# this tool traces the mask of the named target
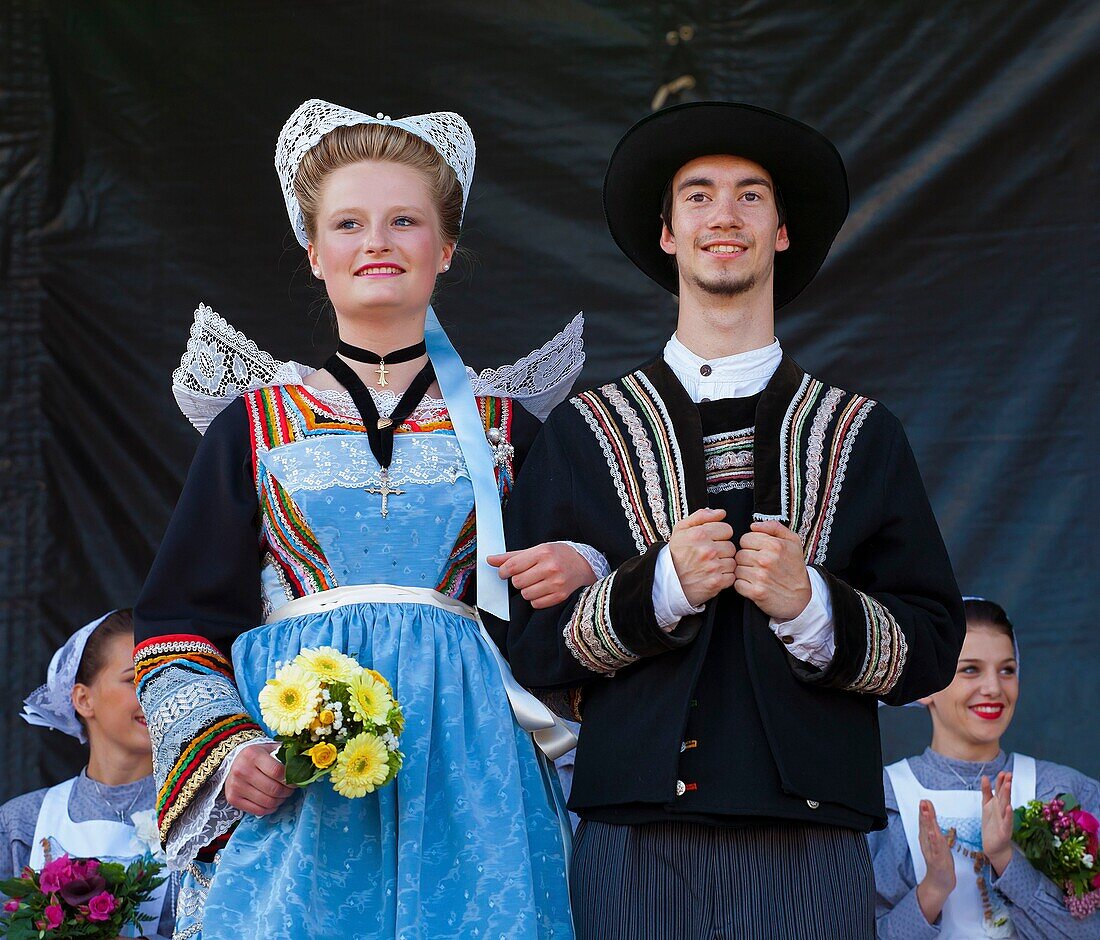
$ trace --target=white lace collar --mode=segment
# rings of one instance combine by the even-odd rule
[[[190,337],[179,367],[172,374],[172,390],[181,411],[202,434],[213,419],[240,394],[266,386],[296,384],[308,385],[311,393],[344,410],[351,398],[344,390],[315,390],[304,380],[316,370],[293,361],[279,362],[203,303],[196,309]],[[547,343],[510,365],[478,372],[467,369],[474,395],[512,398],[540,420],[545,420],[552,408],[567,397],[586,360],[583,345],[583,314],[578,314]],[[383,397],[375,397],[381,414],[390,414],[396,403],[392,394],[380,389]],[[439,409],[443,401],[427,398],[421,407]]]

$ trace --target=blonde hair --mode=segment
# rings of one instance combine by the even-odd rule
[[[420,173],[428,187],[439,217],[440,237],[444,243],[456,244],[460,233],[463,193],[455,172],[430,144],[399,128],[375,123],[334,128],[303,156],[294,180],[294,191],[301,208],[307,234],[311,240],[315,237],[315,227],[324,181],[331,172],[348,165],[369,160],[393,162],[410,168]]]

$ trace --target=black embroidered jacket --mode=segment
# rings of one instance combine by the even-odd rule
[[[944,688],[952,679],[966,626],[959,592],[909,444],[897,419],[875,401],[823,384],[785,357],[758,401],[752,452],[754,517],[781,520],[801,537],[807,562],[818,568],[829,586],[835,625],[835,656],[824,671],[792,657],[769,628],[767,615],[750,602],[742,604],[745,654],[760,719],[784,792],[811,807],[827,802],[884,825],[877,701],[898,705]],[[555,409],[534,444],[509,506],[506,528],[511,549],[561,539],[591,544],[607,557],[613,573],[551,610],[534,611],[516,595],[506,645],[515,676],[561,710],[583,721],[570,804],[577,812],[629,804],[671,804],[677,797],[677,770],[690,703],[715,625],[716,602],[667,633],[658,626],[651,601],[656,558],[678,520],[708,504],[702,430],[697,407],[661,358],[614,382],[576,396]]]

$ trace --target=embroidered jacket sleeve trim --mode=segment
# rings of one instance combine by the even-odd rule
[[[823,671],[804,665],[795,668],[801,678],[827,686],[870,695],[883,696],[889,694],[899,682],[904,672],[908,655],[908,644],[902,629],[886,605],[871,595],[853,588],[820,566],[815,566],[829,585],[834,615],[836,650],[832,663]]]
[[[173,825],[186,810],[203,784],[215,774],[225,758],[242,744],[266,736],[247,712],[234,683],[231,663],[213,643],[200,636],[172,635],[149,639],[135,649],[135,676],[139,700],[145,713],[153,749],[153,769],[158,788],[158,824],[162,842],[166,842]]]
[[[657,559],[664,542],[657,542],[641,555],[628,560],[612,573],[582,591],[573,613],[563,631],[566,647],[582,666],[596,673],[610,674],[645,657],[681,647],[694,640],[700,628],[702,615],[683,618],[674,631],[668,632],[660,627],[653,607],[652,594]]]

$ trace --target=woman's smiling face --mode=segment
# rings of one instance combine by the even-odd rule
[[[921,700],[930,708],[935,732],[934,747],[938,750],[948,744],[951,754],[962,754],[997,745],[1012,719],[1019,692],[1016,655],[1011,636],[986,624],[971,623],[968,628],[953,681],[945,690]]]
[[[337,168],[325,180],[313,236],[308,249],[312,269],[324,283],[337,315],[357,318],[372,311],[386,314],[423,312],[429,302],[439,274],[448,266],[455,247],[441,240],[439,215],[426,180],[415,170],[394,162],[364,161]]]

